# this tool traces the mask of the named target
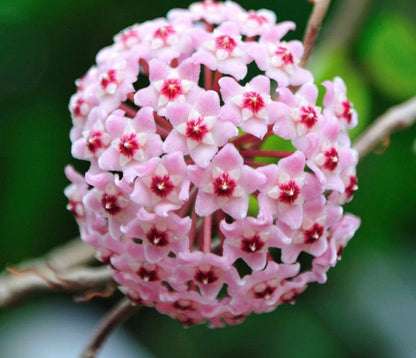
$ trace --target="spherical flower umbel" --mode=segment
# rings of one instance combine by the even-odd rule
[[[275,23],[275,14],[267,10],[246,11],[234,2],[205,1],[191,5],[188,10],[172,10],[166,18],[134,25],[115,36],[114,43],[99,52],[96,63],[77,83],[77,90],[70,100],[73,127],[70,134],[73,156],[91,163],[84,176],[68,166],[65,173],[72,184],[64,191],[69,200],[68,207],[79,224],[82,239],[97,249],[97,258],[110,266],[121,291],[134,303],[152,306],[186,325],[209,322],[212,327],[240,323],[248,314],[271,311],[281,304],[291,302],[313,282],[325,283],[327,270],[336,264],[345,246],[359,226],[359,219],[343,212],[342,205],[351,199],[357,187],[356,167],[358,155],[351,147],[348,130],[357,124],[357,115],[347,97],[345,83],[339,78],[324,82],[325,93],[321,102],[312,74],[299,65],[304,49],[299,41],[284,41],[284,35],[295,27],[292,22]],[[274,138],[286,148],[269,148]],[[303,252],[311,261],[298,260]]]

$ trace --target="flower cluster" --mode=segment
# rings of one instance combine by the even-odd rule
[[[78,89],[69,102],[74,126],[71,131],[72,155],[91,164],[84,176],[67,166],[66,173],[72,184],[64,191],[69,200],[68,207],[78,222],[83,240],[96,248],[98,259],[112,268],[114,278],[131,302],[152,306],[186,325],[208,322],[213,326],[239,323],[249,314],[270,311],[280,304],[291,302],[312,282],[325,282],[327,270],[335,265],[343,249],[359,225],[359,219],[343,212],[341,205],[350,200],[357,187],[356,171],[357,153],[351,148],[348,130],[356,125],[357,117],[340,78],[322,83],[326,89],[322,103],[318,103],[318,89],[310,72],[298,65],[304,49],[300,41],[285,41],[281,38],[295,26],[292,22],[276,23],[275,14],[266,10],[246,11],[234,2],[205,1],[191,5],[188,10],[171,10],[166,18],[131,26],[114,37],[114,44],[98,52],[95,65],[76,84]]]

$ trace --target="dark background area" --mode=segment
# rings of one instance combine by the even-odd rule
[[[363,224],[344,252],[342,262],[329,273],[329,281],[324,285],[313,284],[298,300],[295,306],[280,307],[273,313],[251,316],[240,326],[213,330],[200,326],[184,329],[176,322],[150,309],[143,309],[128,323],[132,334],[155,357],[217,357],[221,358],[238,357],[416,357],[416,279],[416,155],[414,149],[416,127],[392,136],[390,144],[365,157],[358,166],[359,190],[345,210],[361,217]],[[69,131],[72,124],[67,108],[70,95],[75,91],[74,80],[83,75],[93,63],[98,50],[111,43],[114,35],[127,26],[165,15],[170,7],[187,7],[190,2],[155,0],[151,2],[90,0],[80,1],[2,0],[0,7],[0,269],[28,258],[41,255],[49,249],[77,236],[77,227],[70,213],[66,211],[63,190],[68,183],[63,173],[64,166],[68,163],[81,167],[70,155]],[[361,124],[354,132],[354,137],[390,106],[402,102],[416,94],[416,5],[410,0],[366,0],[367,7],[364,11],[357,6],[365,1],[334,0],[310,65],[319,81],[339,75],[347,82],[349,94],[359,113]],[[239,1],[247,9],[267,8],[276,12],[279,21],[294,20],[299,28],[288,38],[301,38],[312,6],[305,0],[283,1]],[[0,311],[0,326],[8,323],[22,306]],[[107,308],[116,301],[95,300],[84,307],[98,306]],[[342,10],[344,3],[357,4],[355,13]],[[73,305],[70,296],[54,295]],[[44,300],[46,295],[34,297],[34,302]]]

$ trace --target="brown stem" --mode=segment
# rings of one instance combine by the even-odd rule
[[[360,158],[362,158],[366,155],[382,141],[390,136],[394,132],[409,127],[416,122],[416,97],[413,98],[403,103],[390,108],[385,113],[375,120],[371,126],[365,130],[355,142],[353,148],[357,150]]]
[[[212,215],[209,215],[204,218],[203,229],[203,244],[202,251],[205,253],[209,253],[211,250],[211,241],[212,221]]]
[[[0,277],[0,306],[7,306],[12,304],[34,292],[52,290],[56,291],[77,292],[102,292],[112,280],[111,269],[105,266],[95,267],[78,267],[61,271],[57,271],[50,267],[44,266],[45,267],[33,268],[24,270],[20,269],[9,268],[9,274],[5,274]]]
[[[156,130],[157,134],[159,134],[162,138],[166,138],[169,135],[170,131],[158,125],[157,124]]]
[[[128,99],[129,100],[134,103],[134,98],[135,92],[132,92],[128,93],[127,97]]]
[[[119,107],[119,109],[123,110],[126,114],[127,116],[131,118],[135,118],[136,114],[137,114],[137,110],[136,110],[132,108],[128,105],[124,103],[121,103]]]
[[[196,210],[193,210],[191,216],[192,222],[190,231],[189,236],[189,240],[190,250],[192,250],[195,241],[195,237],[197,228],[198,217],[195,211]]]
[[[96,357],[105,342],[113,331],[134,314],[141,306],[137,305],[137,306],[132,305],[129,299],[125,298],[119,302],[115,308],[108,313],[101,322],[95,332],[84,351],[81,353],[80,358],[92,358]]]
[[[221,79],[222,75],[222,73],[218,71],[215,71],[212,88],[213,90],[219,93],[219,80]]]
[[[172,128],[172,126],[170,122],[165,118],[161,116],[159,116],[155,111],[154,114],[154,118],[157,124],[158,124],[165,129],[170,131]]]
[[[208,67],[204,66],[204,86],[205,90],[211,90],[212,88],[212,72]]]
[[[142,67],[144,74],[149,75],[149,66],[147,61],[143,59],[141,59],[140,58],[139,63]]]
[[[24,262],[18,265],[15,270],[21,272],[26,270],[27,274],[18,276],[5,273],[0,274],[0,306],[5,306],[13,303],[27,296],[33,292],[41,290],[49,290],[52,288],[41,277],[49,277],[54,276],[53,272],[65,273],[70,269],[74,267],[84,265],[94,260],[95,249],[87,245],[78,238],[77,238],[60,247],[55,248],[45,255],[44,257]],[[34,276],[33,272],[39,273]]]
[[[320,29],[323,19],[325,16],[329,6],[331,0],[309,0],[314,3],[313,9],[308,22],[303,42],[304,46],[304,53],[300,61],[300,66],[304,67],[306,64],[312,52],[316,39],[318,33]]]
[[[260,141],[259,138],[258,138],[251,134],[246,133],[246,134],[241,135],[232,140],[231,143],[232,143],[236,146],[240,146],[251,143]]]

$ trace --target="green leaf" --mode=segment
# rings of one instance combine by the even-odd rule
[[[404,100],[416,94],[416,68],[415,64],[416,54],[416,27],[401,15],[392,13],[382,13],[374,16],[367,26],[361,41],[359,55],[362,59],[376,87],[385,95],[394,100]]]

